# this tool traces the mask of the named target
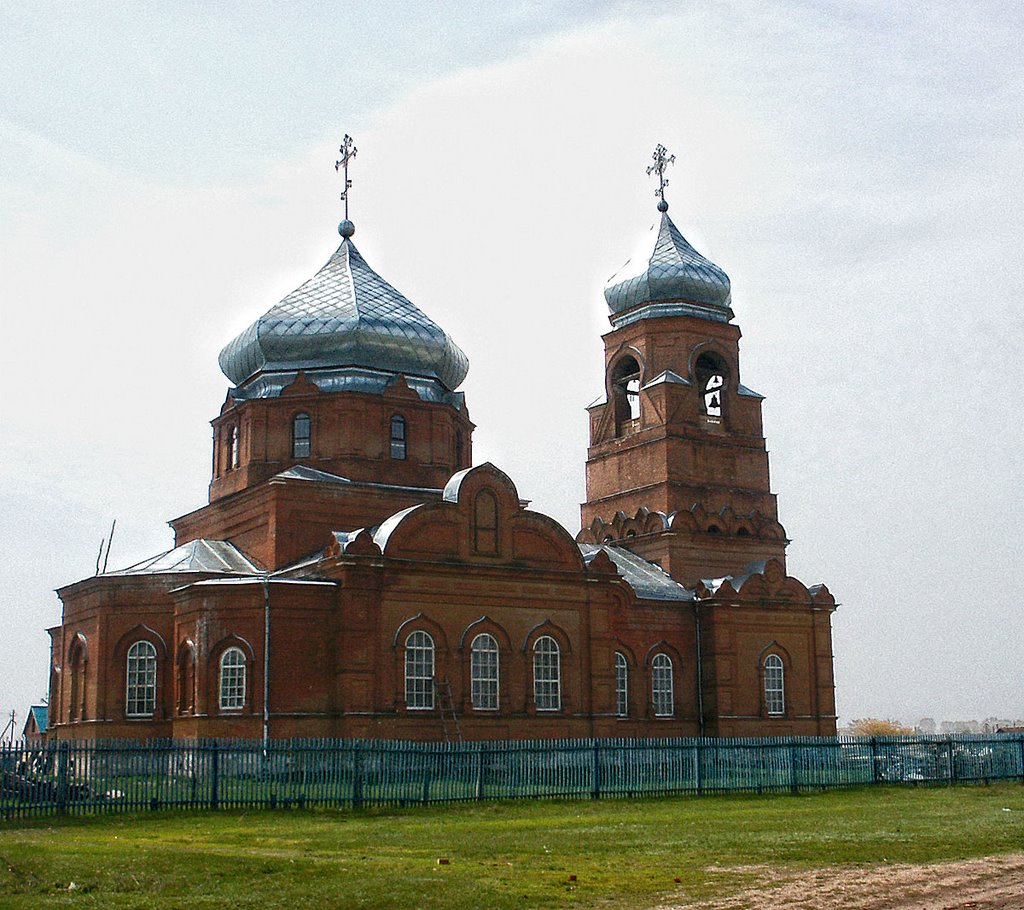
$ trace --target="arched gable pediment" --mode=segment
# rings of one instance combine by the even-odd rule
[[[499,643],[499,649],[507,651],[512,651],[512,642],[506,630],[499,624],[488,616],[484,615],[471,623],[464,629],[459,644],[459,651],[464,650],[471,645],[476,636],[483,633],[487,633],[493,636]]]
[[[435,650],[440,653],[445,653],[449,650],[447,637],[442,626],[425,614],[420,612],[402,622],[396,630],[392,644],[393,649],[404,647],[407,637],[415,631],[421,630],[427,632],[433,638]]]
[[[147,625],[140,623],[130,629],[120,637],[114,649],[114,653],[119,658],[126,654],[129,647],[137,641],[144,640],[154,645],[160,658],[167,658],[168,651],[165,640],[158,632]]]
[[[380,525],[372,539],[386,557],[435,561],[482,563],[580,571],[584,570],[582,555],[569,533],[554,518],[523,508],[515,486],[505,473],[488,463],[456,473],[448,482],[441,501],[421,504],[392,516]]]

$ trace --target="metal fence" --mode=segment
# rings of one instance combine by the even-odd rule
[[[0,818],[186,808],[353,807],[493,799],[626,797],[682,793],[797,791],[870,784],[975,781],[1024,780],[1024,734],[934,737],[709,739],[626,739],[437,743],[394,741],[298,739],[275,741],[211,740],[13,742],[0,745]]]

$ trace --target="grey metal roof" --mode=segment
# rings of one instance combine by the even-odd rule
[[[662,212],[659,223],[650,229],[655,233],[653,250],[648,258],[631,260],[609,280],[604,292],[614,326],[619,327],[643,318],[676,315],[695,315],[718,321],[728,321],[732,318],[730,281],[725,272],[694,249],[678,230],[666,212]]]
[[[693,602],[694,592],[675,581],[657,565],[648,561],[626,549],[610,545],[585,544],[579,543],[579,548],[583,555],[585,563],[589,565],[599,551],[604,550],[611,559],[621,576],[632,588],[638,599],[686,602]]]
[[[199,573],[218,572],[228,574],[258,574],[262,571],[231,543],[225,541],[197,539],[122,570],[105,574],[112,575],[139,575],[194,572]]]
[[[463,381],[468,370],[468,358],[438,325],[370,268],[347,236],[326,264],[317,273],[252,324],[222,350],[219,360],[222,371],[238,387],[258,373],[355,367],[436,379],[451,391]]]
[[[396,484],[389,484],[367,481],[359,481],[309,467],[305,465],[297,464],[275,475],[274,478],[333,484],[366,488],[382,489],[416,493],[433,497],[442,495],[442,490],[437,488],[412,486]]]

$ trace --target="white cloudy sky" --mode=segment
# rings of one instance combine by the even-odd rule
[[[446,328],[472,359],[465,387],[476,430],[475,458],[500,464],[538,508],[577,530],[586,442],[585,406],[601,391],[602,282],[624,262],[657,213],[645,166],[656,141],[677,154],[668,195],[677,225],[732,276],[745,383],[766,395],[765,421],[781,518],[791,536],[790,570],[808,583],[825,581],[842,604],[833,626],[840,716],[1024,717],[1021,456],[1024,157],[1024,8],[1014,3],[620,2],[480,3],[17,3],[0,9],[0,471],[0,612],[0,710],[20,713],[46,691],[49,627],[61,617],[53,588],[92,573],[99,543],[116,517],[111,568],[171,547],[166,520],[201,505],[209,478],[209,422],[227,391],[215,359],[223,343],[319,267],[337,244],[336,146],[346,130],[357,138],[352,211],[358,246],[372,265]]]

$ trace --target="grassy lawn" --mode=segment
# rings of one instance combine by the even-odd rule
[[[750,872],[713,868],[766,863],[806,868],[843,863],[924,862],[1024,851],[1024,787],[1016,783],[988,787],[878,788],[795,796],[732,796],[584,802],[512,802],[394,810],[167,813],[28,822],[0,822],[0,908],[98,907],[111,908],[402,908],[649,907],[665,900],[688,901],[724,894],[749,883]]]

